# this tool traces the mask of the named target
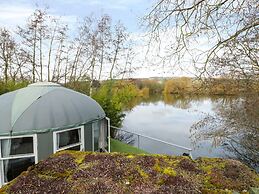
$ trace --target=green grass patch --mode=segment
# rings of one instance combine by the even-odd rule
[[[111,152],[129,153],[138,154],[148,154],[148,152],[145,152],[145,151],[132,146],[121,142],[117,140],[113,139],[111,139]]]

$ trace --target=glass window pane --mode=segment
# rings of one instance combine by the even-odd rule
[[[35,164],[35,157],[29,157],[31,158],[26,158],[14,159],[4,160],[3,162],[4,166],[4,181],[5,183],[10,181],[17,177],[19,175],[24,171],[26,171],[28,167],[34,164]]]
[[[99,150],[99,142],[100,128],[100,122],[96,122],[92,124],[94,135],[94,151],[95,151]]]
[[[33,153],[33,137],[24,137],[22,138],[18,138],[6,139],[2,139],[1,142],[1,149],[2,151],[1,156],[3,157],[7,157],[12,155],[25,154],[29,154]]]
[[[107,145],[108,145],[107,142],[107,127],[106,123],[107,123],[105,119],[103,119],[100,124],[99,140],[99,149],[103,149],[104,151],[104,149],[108,150]]]
[[[58,148],[61,148],[72,144],[79,143],[81,139],[80,135],[80,131],[82,130],[79,129],[74,129],[76,130],[72,130],[63,132],[57,134],[58,138]]]

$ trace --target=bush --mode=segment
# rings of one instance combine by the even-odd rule
[[[109,117],[111,121],[111,125],[119,127],[121,126],[122,120],[124,117],[123,110],[128,103],[134,98],[138,95],[138,91],[136,87],[132,84],[127,82],[119,81],[121,82],[112,81],[108,81],[104,83],[103,83],[99,89],[94,93],[93,98],[101,105],[105,112],[107,116],[108,117]],[[115,136],[114,132],[112,130],[111,134],[113,138]]]
[[[184,77],[180,77],[182,78],[177,78],[168,80],[165,82],[164,91],[164,93],[169,94],[186,94],[190,93],[194,91],[194,88],[192,83],[192,79],[190,78]]]
[[[148,88],[149,90],[149,94],[157,94],[162,92],[164,88],[164,82],[160,80],[142,79],[144,80],[140,79],[136,79],[134,82],[134,86],[135,85],[141,90],[145,89],[143,88]]]
[[[69,88],[84,94],[89,95],[90,82],[88,81],[73,81],[75,82],[70,82],[65,85],[65,87]]]
[[[11,80],[10,79],[7,83],[7,84],[1,81],[0,82],[0,95],[5,93],[9,92],[25,87],[29,84],[29,81],[21,81],[15,82]]]

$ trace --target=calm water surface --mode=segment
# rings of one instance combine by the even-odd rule
[[[192,149],[192,156],[195,158],[202,156],[213,157],[235,157],[235,153],[232,152],[225,148],[227,144],[222,137],[209,137],[203,134],[201,131],[193,129],[192,126],[203,119],[208,115],[215,115],[220,107],[224,107],[224,103],[232,102],[233,99],[218,97],[182,97],[174,95],[165,97],[161,96],[155,96],[145,100],[139,100],[131,110],[125,112],[126,115],[123,124],[123,129],[156,138],[190,148]],[[141,148],[151,153],[160,153],[181,155],[184,151],[184,150],[176,148],[140,137],[140,148]],[[136,137],[131,138],[136,140],[132,144],[138,145]]]

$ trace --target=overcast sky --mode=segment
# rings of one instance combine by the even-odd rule
[[[15,29],[16,26],[25,24],[26,20],[36,8],[44,8],[48,7],[49,14],[57,16],[62,16],[63,20],[69,24],[70,28],[73,28],[77,21],[90,14],[97,16],[104,14],[108,14],[112,17],[113,21],[121,20],[131,34],[132,39],[139,39],[143,34],[143,30],[140,26],[140,18],[144,16],[152,6],[156,0],[0,0],[0,26],[4,26],[10,29]],[[169,64],[162,64],[160,58],[153,57],[158,54],[155,53],[147,58],[144,53],[145,49],[143,45],[137,45],[134,49],[137,54],[133,64],[140,68],[131,76],[136,77],[143,77],[166,76],[172,76],[189,75],[184,71],[167,68]],[[165,41],[168,41],[167,37]]]

